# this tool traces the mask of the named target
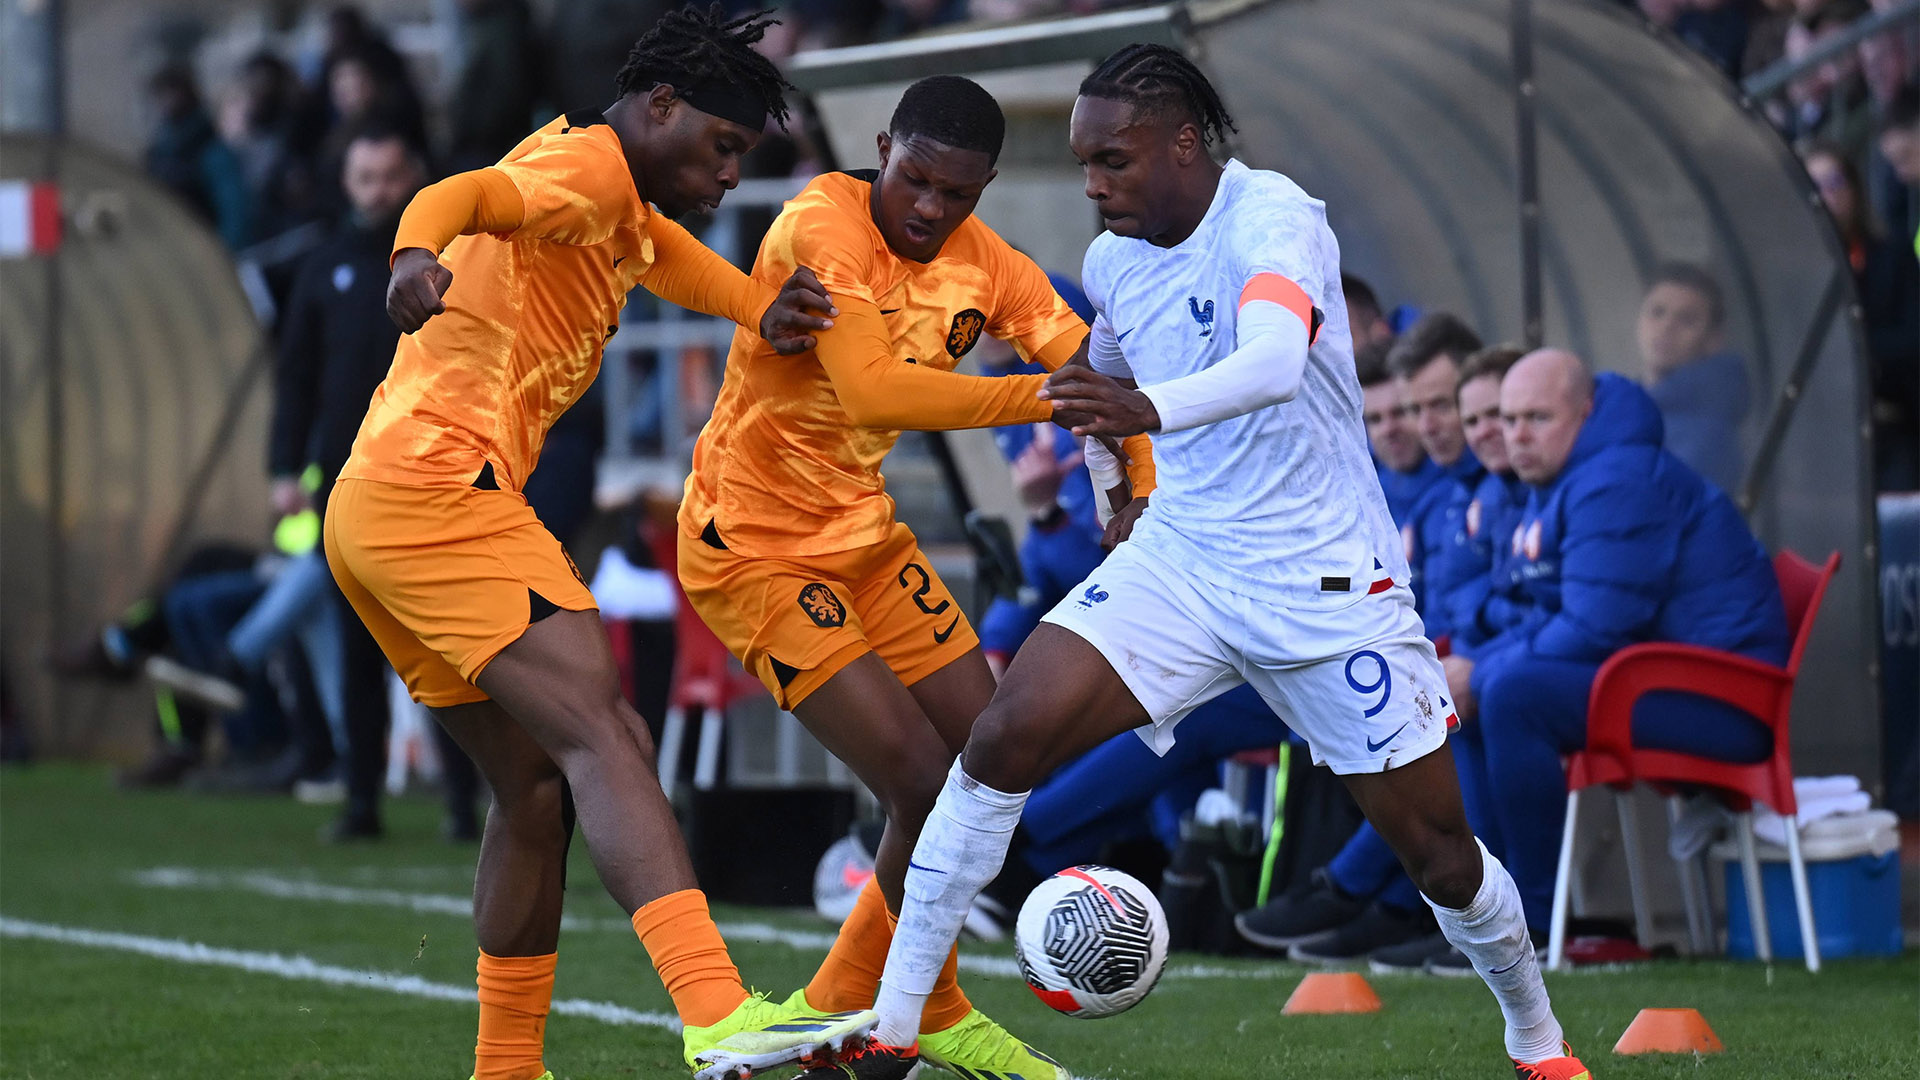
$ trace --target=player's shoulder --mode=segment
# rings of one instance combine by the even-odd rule
[[[870,218],[868,204],[871,181],[861,173],[831,172],[815,177],[795,196],[787,201],[776,219],[775,228],[788,232],[827,235],[862,236],[869,231]]]
[[[542,163],[555,159],[564,158],[603,167],[623,173],[629,170],[618,135],[600,114],[585,111],[560,115],[528,135],[501,159],[500,164],[505,165],[536,159]]]
[[[1303,190],[1293,179],[1277,171],[1251,168],[1235,159],[1229,161],[1223,172],[1222,183],[1228,187],[1227,212],[1236,224],[1246,221],[1274,221],[1287,220],[1324,221],[1326,204]]]

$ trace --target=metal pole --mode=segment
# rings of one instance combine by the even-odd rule
[[[46,291],[47,480],[48,506],[46,517],[48,588],[48,640],[57,643],[66,641],[69,594],[69,510],[67,496],[63,318],[65,305],[61,272],[64,243],[41,257]],[[42,13],[46,45],[44,100],[46,110],[40,180],[52,186],[57,198],[62,198],[60,179],[65,124],[63,0],[46,0]],[[63,728],[68,695],[62,680],[52,680],[49,718],[55,731]]]
[[[1828,337],[1829,330],[1847,292],[1845,274],[1835,267],[1820,298],[1794,364],[1780,390],[1757,450],[1741,486],[1738,503],[1743,513],[1751,518],[1763,492],[1803,391]],[[1870,447],[1865,453],[1871,458]]]
[[[1511,11],[1510,44],[1514,91],[1516,134],[1516,163],[1521,256],[1522,339],[1527,349],[1538,349],[1543,341],[1543,299],[1540,242],[1540,201],[1537,150],[1536,100],[1537,94],[1533,54],[1533,0],[1513,0]]]

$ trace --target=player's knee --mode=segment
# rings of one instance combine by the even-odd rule
[[[563,818],[564,788],[562,775],[556,768],[536,772],[530,770],[506,783],[494,785],[495,812],[501,814],[504,826],[518,835],[540,836],[553,831],[553,825]]]
[[[1416,884],[1429,899],[1444,907],[1457,909],[1469,907],[1479,890],[1484,869],[1479,847],[1470,833],[1459,836],[1435,831],[1411,866]]]
[[[974,724],[963,755],[963,765],[968,777],[997,790],[1013,792],[1030,790],[1037,782],[1036,767],[1039,756],[1029,746],[1024,753],[1020,743],[1019,726],[1006,709],[991,704]]]
[[[890,820],[915,834],[930,812],[944,785],[952,761],[943,744],[935,736],[920,740],[901,740],[882,749],[879,768],[868,770],[882,777],[878,784],[870,784]]]

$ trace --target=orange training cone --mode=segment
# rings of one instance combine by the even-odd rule
[[[1641,1010],[1613,1048],[1616,1054],[1629,1055],[1652,1053],[1716,1053],[1724,1050],[1724,1046],[1698,1011],[1691,1008],[1647,1008]]]
[[[1382,1007],[1381,1001],[1366,980],[1359,973],[1317,973],[1307,975],[1296,988],[1282,1009],[1286,1015],[1306,1014],[1366,1013],[1379,1011]]]

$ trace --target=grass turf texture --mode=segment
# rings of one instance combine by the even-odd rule
[[[163,866],[443,896],[467,890],[475,851],[438,842],[436,806],[419,798],[389,806],[387,842],[331,848],[315,838],[331,811],[282,800],[114,792],[100,769],[48,765],[0,773],[0,914],[13,919],[275,953],[472,988],[474,948],[470,924],[456,914],[270,896],[213,888],[160,888],[136,882],[137,872]],[[463,1078],[470,1068],[475,1006],[347,986],[335,987],[78,945],[0,937],[0,1076],[11,1078]],[[979,1006],[1086,1077],[1167,1079],[1207,1077],[1507,1078],[1496,1006],[1478,982],[1417,977],[1372,979],[1386,1008],[1374,1015],[1286,1018],[1278,1011],[1305,968],[1219,960],[1220,966],[1278,974],[1273,978],[1167,980],[1132,1013],[1093,1023],[1051,1015],[1016,979],[972,975],[963,980]],[[1796,966],[1690,962],[1549,977],[1549,985],[1569,1035],[1599,1078],[1697,1077],[1898,1078],[1920,1075],[1920,964],[1911,953],[1895,961],[1837,961],[1817,977]],[[665,994],[577,842],[570,871],[569,912],[587,925],[563,933],[556,997],[594,999],[648,1012],[671,1012]],[[678,1038],[666,1031],[556,1015],[548,1027],[548,1064],[561,1079],[683,1076]],[[1614,1058],[1611,1046],[1641,1006],[1689,1006],[1701,1009],[1729,1049],[1717,1056]],[[733,954],[751,983],[782,996],[811,976],[821,951],[741,939]],[[810,914],[722,908],[716,917],[818,933],[830,930]],[[971,945],[973,954],[1008,956],[1008,946]]]

